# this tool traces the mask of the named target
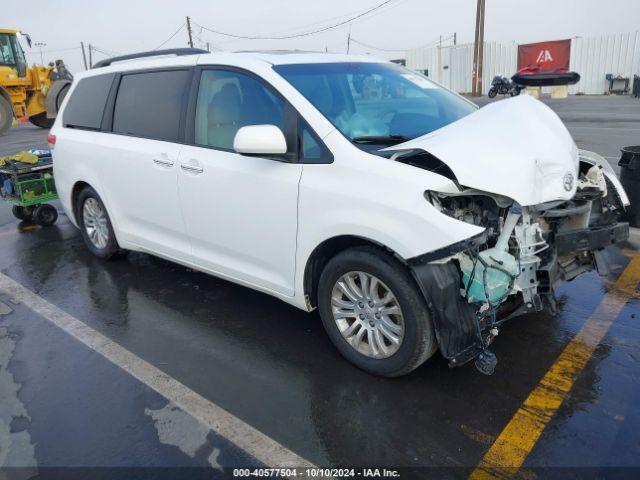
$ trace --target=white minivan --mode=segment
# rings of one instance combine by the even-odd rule
[[[49,137],[58,192],[67,215],[80,230],[89,251],[106,260],[128,250],[146,252],[270,294],[306,311],[318,308],[326,331],[340,353],[359,367],[382,376],[400,376],[414,369],[439,350],[452,367],[473,361],[483,373],[492,373],[497,361],[488,348],[505,319],[555,306],[554,285],[592,269],[607,270],[603,248],[628,238],[627,197],[608,162],[596,154],[579,150],[559,118],[544,104],[526,95],[478,108],[475,104],[407,68],[367,57],[293,52],[207,53],[189,48],[111,58],[76,76]]]

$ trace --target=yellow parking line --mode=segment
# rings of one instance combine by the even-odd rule
[[[632,258],[624,271],[576,336],[565,348],[558,358],[499,435],[478,466],[470,475],[470,480],[493,479],[506,479],[514,477],[535,445],[544,429],[566,397],[579,374],[615,319],[629,299],[635,292],[640,280],[640,253]]]

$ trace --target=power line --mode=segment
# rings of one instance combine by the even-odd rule
[[[56,49],[46,50],[42,50],[42,53],[51,53],[55,52],[68,51],[80,49],[82,47],[71,47],[67,48]]]
[[[155,48],[152,50],[158,50],[172,39],[184,28],[185,24],[186,23],[182,23],[178,29],[168,38],[163,42]]]
[[[312,27],[320,26],[332,21],[345,19],[345,18],[358,15],[364,10],[359,9],[344,14],[309,23],[292,28],[288,28],[272,33],[275,35],[277,34],[292,33]],[[389,8],[383,9],[379,11],[375,14],[368,17],[370,18],[374,17],[400,5],[409,0],[399,0],[393,5],[389,5]]]
[[[196,25],[212,33],[239,39],[252,40],[279,40],[303,37],[312,35],[329,30],[334,29],[354,21],[392,2],[392,0],[387,0],[353,17],[335,24],[303,33],[281,36],[247,36],[234,34],[220,31],[208,28],[199,24]]]
[[[436,45],[441,41],[439,39],[429,43],[417,46],[407,48],[395,49],[384,47],[386,48],[379,47],[359,41],[351,36],[351,42],[355,43],[364,47],[369,48],[375,50],[393,53],[402,52],[419,48],[424,48]],[[454,38],[455,34],[449,36],[442,39],[443,42]]]

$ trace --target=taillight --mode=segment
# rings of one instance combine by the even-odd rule
[[[48,134],[47,141],[49,145],[50,148],[52,148],[55,146],[56,140],[56,136],[52,134]]]

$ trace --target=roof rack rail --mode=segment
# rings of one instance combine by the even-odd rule
[[[195,48],[176,48],[174,49],[170,49],[149,51],[113,57],[99,61],[92,68],[94,69],[108,66],[115,62],[134,59],[151,57],[169,55],[183,56],[196,54],[211,53],[206,50]]]

